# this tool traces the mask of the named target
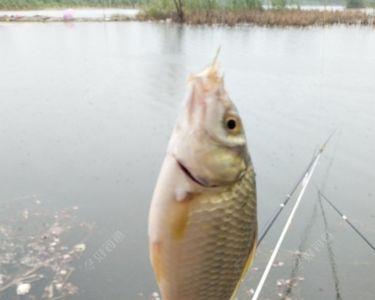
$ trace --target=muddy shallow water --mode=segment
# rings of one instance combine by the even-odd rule
[[[316,186],[327,194],[375,244],[375,116],[374,94],[375,44],[374,30],[363,27],[336,27],[301,29],[271,29],[247,26],[227,27],[181,27],[177,25],[129,22],[125,23],[37,24],[0,24],[0,183],[0,204],[29,195],[35,195],[51,209],[77,206],[79,220],[95,224],[94,231],[86,243],[86,250],[76,262],[71,279],[80,291],[71,299],[150,299],[150,295],[157,290],[148,260],[147,247],[147,216],[150,199],[174,121],[181,106],[187,76],[205,66],[211,59],[218,45],[222,47],[220,59],[228,90],[241,113],[257,174],[260,229],[294,185],[316,149],[334,129],[338,130],[322,158],[293,223],[262,294],[262,299],[278,299],[287,293],[292,299],[373,299],[375,294],[375,255],[328,206],[324,205],[328,226],[327,236],[321,210],[317,200]],[[255,287],[286,218],[287,209],[259,249],[254,265],[240,292],[239,299],[249,299],[248,290]],[[297,260],[295,254],[296,249],[310,253],[310,257]],[[289,291],[287,279],[296,278]],[[113,242],[114,235],[123,237]],[[112,240],[112,248],[105,247]]]

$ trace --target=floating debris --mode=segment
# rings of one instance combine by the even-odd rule
[[[246,289],[246,293],[251,297],[255,292],[256,291],[252,288],[251,288],[247,290]]]
[[[153,292],[151,296],[151,300],[161,300],[161,299],[158,292]]]
[[[296,278],[298,281],[303,281],[306,279],[304,277],[300,276]]]
[[[50,230],[50,234],[55,235],[53,236],[58,236],[62,234],[64,230],[63,227],[62,227],[55,223],[53,227]]]
[[[285,280],[283,279],[278,279],[276,283],[277,286],[280,287],[284,285],[285,285]]]
[[[24,295],[28,294],[31,288],[31,284],[29,283],[21,283],[19,284],[18,285],[16,291],[17,295]]]
[[[61,270],[60,273],[62,275],[66,275],[68,273],[67,270]]]
[[[299,282],[304,280],[304,277],[299,276],[297,277],[286,279],[279,279],[276,281],[276,285],[278,288],[278,294],[277,292],[278,297],[283,299],[284,300],[290,300],[293,299],[288,296],[288,292],[284,292],[289,290],[294,287],[298,286]]]
[[[276,262],[271,265],[276,268],[277,267],[281,267],[285,264],[283,263],[285,262],[279,261]]]
[[[68,280],[75,269],[75,263],[86,249],[86,241],[93,229],[93,225],[80,221],[77,216],[78,209],[72,208],[57,210],[50,209],[35,196],[31,196],[1,203],[0,210],[0,293],[0,299],[14,299],[18,296],[26,295],[31,299],[64,299],[78,292],[78,287]]]
[[[74,246],[74,250],[77,252],[84,252],[86,248],[86,245],[83,243],[79,244],[78,244]]]

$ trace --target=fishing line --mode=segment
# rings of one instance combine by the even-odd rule
[[[275,247],[259,283],[251,300],[257,300],[261,292],[275,259],[278,252],[284,239],[293,219],[308,185],[318,163],[322,153],[324,149],[324,144],[320,149],[317,155],[312,164],[311,168],[305,176],[302,181],[302,189],[299,194],[291,213],[290,214]]]
[[[316,222],[318,204],[315,201],[314,204],[310,219],[304,231],[298,248],[298,252],[295,255],[294,261],[290,276],[291,279],[295,278],[300,271],[300,267],[302,263],[302,254],[306,248],[306,244],[308,241],[312,231],[312,229]],[[329,175],[329,172],[332,166],[335,155],[333,155],[330,161],[324,176],[323,177],[323,187],[326,182]],[[293,284],[289,284],[284,290],[284,299],[292,294],[294,286]],[[338,286],[338,280],[337,283],[334,277],[335,287]],[[337,141],[336,143],[335,150],[337,149]],[[334,261],[333,259],[333,263],[335,263]]]
[[[329,260],[333,278],[334,279],[334,283],[336,295],[336,300],[340,300],[343,298],[341,297],[340,284],[337,269],[337,265],[335,261],[335,256],[333,251],[331,237],[330,239],[329,233],[329,229],[327,217],[321,200],[321,197],[319,197],[319,203],[323,219],[325,230],[325,238],[327,247],[328,255]]]
[[[308,224],[305,229],[301,239],[300,244],[298,248],[298,253],[294,260],[294,265],[291,272],[290,278],[295,278],[299,271],[300,266],[302,262],[301,259],[302,254],[306,248],[306,244],[311,233],[312,227],[315,225],[317,214],[318,203],[315,200],[312,213]],[[338,276],[337,275],[337,271],[334,254],[332,246],[330,242],[327,238],[328,229],[328,224],[329,223],[325,222],[326,234],[327,246],[329,254],[329,259],[332,271],[335,288],[337,297],[336,298],[337,300],[341,299]],[[327,181],[335,158],[341,133],[341,129],[339,132],[339,136],[336,141],[332,155],[322,180],[323,184],[321,189],[324,190]],[[284,290],[285,296],[291,295],[293,290],[293,285],[290,285]]]
[[[338,274],[336,261],[332,243],[331,239],[329,235],[329,231],[328,220],[326,215],[325,210],[320,199],[319,200],[319,204],[323,220],[324,227],[325,231],[325,236],[326,246],[328,254],[328,258],[331,270],[332,278],[333,278],[334,288],[336,296],[336,300],[340,300],[342,299],[340,286],[340,282]],[[322,187],[321,185],[321,190],[324,191],[330,171],[334,162],[340,139],[341,135],[341,130],[337,139],[332,156],[330,160],[324,177]],[[315,206],[317,203],[315,201]]]
[[[325,195],[324,196],[320,190],[319,189],[318,193],[320,200],[323,199],[332,207],[335,211],[355,232],[364,242],[366,242],[369,247],[374,251],[375,251],[375,246],[368,240],[364,234],[359,231],[353,223],[349,220],[347,216],[340,211]]]
[[[336,300],[342,300],[340,288],[340,283],[337,270],[337,266],[334,253],[331,239],[329,235],[329,230],[328,221],[325,212],[324,208],[322,205],[321,201],[319,201],[320,208],[323,220],[326,245],[328,254],[328,258],[333,280],[335,293],[336,295]],[[329,174],[335,159],[338,146],[341,134],[341,130],[335,145],[334,150],[325,173],[323,177],[322,183],[321,190],[325,190],[326,182],[327,184]],[[314,204],[314,209],[316,208],[318,200]]]
[[[336,132],[336,129],[335,129],[320,148],[317,153],[314,154],[305,171],[301,177],[299,179],[291,191],[286,197],[284,201],[280,204],[280,206],[275,212],[271,218],[266,222],[266,224],[265,228],[259,238],[257,243],[257,247],[260,247],[259,246],[281,213],[300,185],[303,181],[306,176],[309,172],[313,165],[315,161],[320,155],[324,150],[331,139]]]

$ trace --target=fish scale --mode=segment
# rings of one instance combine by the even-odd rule
[[[180,240],[174,241],[167,247],[166,260],[166,279],[173,288],[170,291],[170,295],[164,295],[165,299],[192,300],[229,300],[234,291],[243,271],[246,262],[253,245],[256,241],[256,232],[257,228],[255,175],[251,165],[240,180],[220,192],[206,193],[194,197],[191,201],[188,221],[184,237]],[[184,270],[175,274],[172,270]]]

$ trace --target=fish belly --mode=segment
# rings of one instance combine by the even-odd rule
[[[246,173],[239,181],[220,192],[211,192],[195,195],[185,203],[176,203],[176,205],[183,205],[182,214],[177,213],[178,220],[169,224],[170,228],[169,233],[160,244],[160,254],[158,258],[159,267],[163,269],[162,275],[159,279],[159,285],[164,300],[229,300],[236,289],[237,285],[245,271],[245,266],[253,255],[254,247],[257,237],[257,218],[255,177],[253,170],[250,166]]]

